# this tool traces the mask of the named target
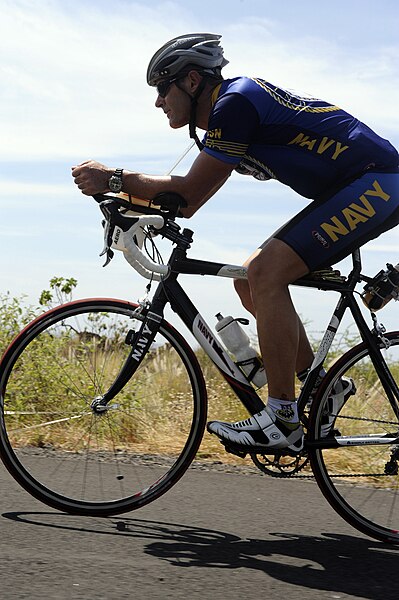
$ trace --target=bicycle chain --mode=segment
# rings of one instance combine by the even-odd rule
[[[387,421],[376,419],[367,418],[361,417],[345,416],[339,415],[339,418],[343,420],[343,419],[360,421],[383,424],[392,425],[398,426],[398,422]]]
[[[312,474],[307,475],[303,474],[289,473],[265,471],[257,467],[261,472],[265,474],[276,478],[287,479],[297,478],[308,479],[315,479],[315,476]],[[376,477],[380,478],[383,477],[390,477],[394,475],[387,473],[360,473],[358,474],[339,474],[329,475],[329,478],[356,478],[367,477],[365,478]]]
[[[348,420],[353,420],[366,422],[373,423],[378,423],[382,424],[398,426],[399,427],[398,421],[392,422],[393,421],[388,421],[363,417],[348,416],[333,414],[330,416],[338,417],[343,420],[345,419]],[[309,414],[307,411],[306,413],[307,417]]]
[[[341,474],[329,475],[329,478],[333,479],[334,478],[355,478],[368,477],[366,478],[375,477],[379,477],[377,478],[386,477],[392,477],[392,474],[378,473],[362,473],[358,474]],[[296,478],[311,479],[315,479],[315,475],[293,474],[289,474],[277,473],[270,476],[285,479]]]

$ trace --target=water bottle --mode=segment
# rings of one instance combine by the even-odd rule
[[[249,379],[258,389],[267,383],[266,375],[262,361],[256,349],[251,346],[249,338],[242,328],[239,323],[248,324],[247,319],[236,319],[231,316],[223,317],[221,313],[217,313],[216,317],[218,321],[215,328],[226,347],[234,356],[237,364]]]
[[[394,266],[391,264],[387,264],[387,270],[381,271],[370,281],[366,284],[362,297],[364,304],[372,311],[380,310],[393,298],[398,301],[399,297],[399,264]]]

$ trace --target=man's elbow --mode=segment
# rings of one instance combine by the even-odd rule
[[[198,201],[192,200],[188,200],[187,202],[187,206],[183,208],[180,209],[181,214],[186,218],[191,218],[199,209],[206,201],[206,199],[205,199]]]
[[[184,218],[191,218],[197,211],[199,207],[192,205],[193,206],[189,206],[180,209],[180,212]]]

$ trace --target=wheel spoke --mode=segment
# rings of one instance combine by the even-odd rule
[[[328,405],[328,398],[335,383],[341,377],[352,378],[356,386],[356,393],[350,396],[338,413],[333,426],[337,436],[338,448],[310,448],[312,467],[317,481],[328,501],[350,524],[370,536],[393,543],[399,543],[399,453],[397,441],[399,426],[396,409],[389,402],[364,343],[351,350],[337,362],[327,375],[320,395],[311,411],[310,420],[310,442],[321,438],[321,424]],[[394,379],[399,382],[399,334],[389,334],[392,346],[382,351]],[[354,436],[354,444],[339,444],[340,436]],[[392,443],[381,444],[387,434],[392,438]],[[369,444],[374,435],[376,440],[375,444]]]
[[[102,411],[96,410],[93,400],[107,391],[119,373],[132,347],[125,342],[126,334],[132,327],[134,319],[140,327],[140,318],[130,304],[117,301],[98,301],[88,305],[84,300],[60,307],[57,316],[45,314],[17,338],[4,357],[1,381],[3,404],[0,416],[6,436],[0,442],[1,455],[9,470],[27,490],[52,506],[71,512],[86,514],[112,514],[137,508],[161,495],[179,479],[194,457],[204,430],[206,415],[206,401],[203,377],[194,354],[185,341],[172,327],[161,325],[152,347],[131,379],[114,399]]]

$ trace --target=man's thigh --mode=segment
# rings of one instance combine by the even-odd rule
[[[311,270],[332,265],[346,257],[357,248],[399,224],[399,173],[374,173],[370,172],[350,184],[326,200],[313,202],[274,234],[275,238],[285,242],[298,254]],[[267,242],[261,246],[266,246]]]

